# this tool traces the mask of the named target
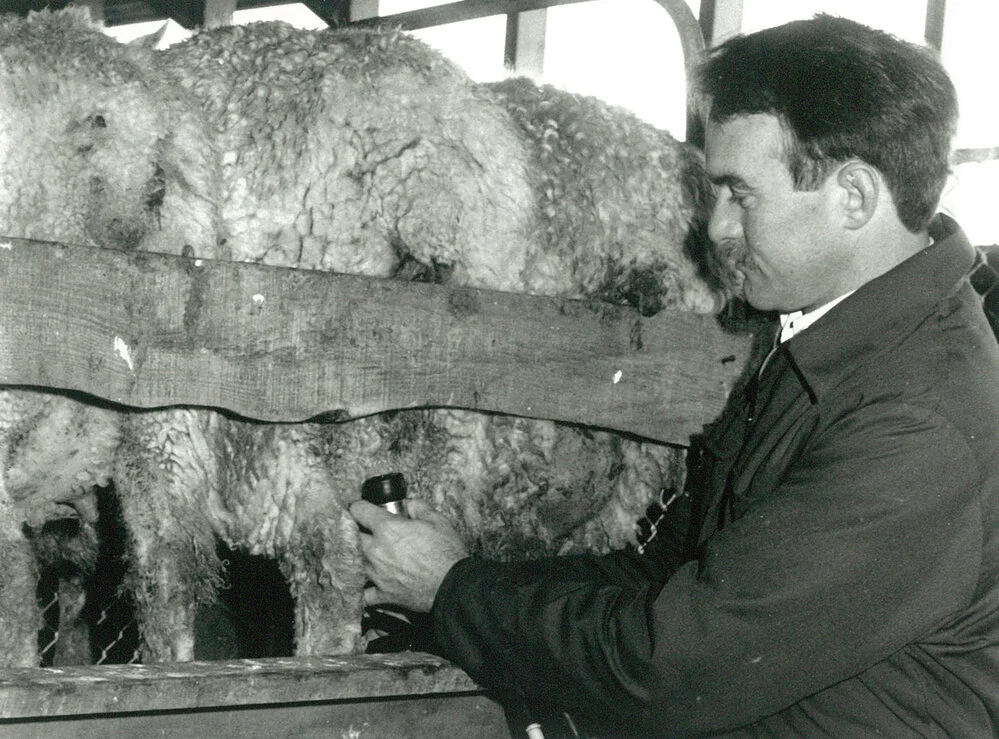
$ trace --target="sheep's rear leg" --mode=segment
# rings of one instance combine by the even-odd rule
[[[302,532],[304,547],[297,548],[294,556],[281,556],[281,567],[287,579],[295,605],[295,652],[297,656],[312,656],[350,654],[363,651],[361,624],[364,578],[358,550],[356,525],[348,513],[344,512],[326,525],[318,524]]]
[[[36,592],[39,574],[35,558],[29,542],[22,532],[23,511],[12,505],[0,480],[0,578],[0,667],[25,667],[38,666],[40,659],[38,647],[38,634],[42,624],[42,615],[36,601]]]
[[[162,520],[163,530],[155,531],[135,523],[129,522],[130,550],[130,569],[126,578],[126,586],[131,590],[136,607],[144,662],[191,661],[195,659],[196,620],[200,604],[213,598],[219,566],[212,535],[204,539],[189,538],[181,525],[174,520]],[[124,516],[129,520],[129,506],[123,503]]]
[[[142,642],[143,662],[181,662],[194,660],[195,635],[197,607],[190,589],[178,581],[178,573],[181,568],[154,553],[151,557],[137,558],[135,562],[136,571],[131,579],[133,594],[138,610],[139,629]]]
[[[128,420],[115,478],[124,522],[127,530],[129,567],[125,584],[133,593],[143,648],[143,660],[151,662],[192,661],[195,657],[196,618],[200,604],[214,599],[221,577],[214,532],[203,509],[211,472],[200,466],[212,456],[204,449],[202,432],[195,414],[183,410],[158,413],[138,414]]]

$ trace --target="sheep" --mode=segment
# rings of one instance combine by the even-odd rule
[[[686,232],[704,188],[699,178],[684,177],[700,166],[692,149],[620,109],[520,80],[494,87],[474,85],[453,63],[399,30],[300,31],[282,23],[259,23],[207,31],[163,51],[163,62],[196,97],[217,133],[224,169],[223,217],[235,260],[389,277],[409,269],[446,271],[449,278],[464,285],[538,294],[583,294],[615,300],[634,297],[701,312],[717,310],[718,292],[693,272],[691,259],[671,241]],[[298,171],[313,173],[288,178],[289,156]]]
[[[630,302],[644,315],[653,315],[668,305],[700,313],[716,313],[732,295],[721,286],[707,243],[703,220],[711,194],[707,189],[700,150],[678,144],[672,137],[625,110],[590,96],[578,95],[520,77],[487,85],[516,121],[532,152],[531,174],[540,229],[531,240],[544,245],[545,253],[558,255],[553,274],[544,276],[544,283],[564,293],[594,297],[613,302]]]
[[[81,32],[83,16],[41,13],[27,22],[7,15],[0,22],[0,233],[9,236],[178,253],[185,244],[207,257],[219,257],[218,168],[211,165],[213,147],[198,113],[168,86],[152,89],[140,61],[122,55],[119,46],[95,31]],[[37,634],[41,621],[34,599],[39,565],[22,525],[34,522],[55,504],[81,510],[91,489],[110,480],[120,439],[119,414],[71,395],[10,388],[0,391],[0,548],[6,565],[0,576],[0,630],[5,648],[0,653],[0,666],[24,666],[38,663]],[[73,47],[70,55],[54,53],[63,47]]]
[[[476,85],[440,55],[398,30],[301,32],[279,23],[211,30],[161,52],[116,44],[73,11],[0,21],[0,234],[403,279],[425,279],[507,291],[636,299],[646,309],[667,305],[708,312],[718,306],[717,290],[698,274],[683,246],[697,219],[703,184],[696,156],[666,134],[598,103],[545,90],[542,107],[523,82],[495,87]],[[129,585],[137,603],[146,660],[192,659],[197,606],[212,599],[223,577],[214,542],[278,559],[295,599],[296,654],[335,654],[362,650],[360,593],[363,583],[354,525],[345,510],[365,477],[392,469],[407,473],[414,492],[450,514],[474,549],[502,557],[609,548],[634,540],[635,522],[658,491],[682,478],[681,451],[565,424],[448,409],[404,410],[336,424],[264,424],[205,409],[110,410],[54,394],[3,391],[0,458],[21,460],[4,468],[0,541],[19,550],[9,577],[29,582],[36,573],[19,527],[25,506],[78,501],[87,487],[113,478],[129,537]],[[28,605],[0,592],[0,622],[9,641],[8,664],[30,664]],[[40,170],[29,166],[26,152],[47,147],[49,163]],[[559,215],[560,192],[568,194],[579,220]],[[629,159],[624,122],[642,147]],[[634,177],[631,173],[658,164],[656,176]],[[28,121],[44,118],[45,142]],[[40,459],[53,471],[46,484]],[[63,454],[74,443],[82,454]]]

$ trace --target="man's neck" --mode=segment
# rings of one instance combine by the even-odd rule
[[[852,266],[847,272],[848,278],[838,285],[838,296],[846,295],[893,269],[927,247],[932,242],[926,230],[914,233],[905,228],[893,212],[891,216],[872,220],[861,230],[856,233],[855,241],[850,247],[853,251]],[[809,313],[820,309],[832,301],[828,299],[822,303],[810,306],[803,312]]]

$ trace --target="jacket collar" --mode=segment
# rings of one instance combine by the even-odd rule
[[[816,399],[835,386],[865,358],[887,345],[893,345],[912,332],[915,328],[973,267],[975,252],[956,222],[941,213],[932,222],[929,231],[933,243],[889,271],[862,286],[806,330],[786,342],[786,347],[805,382]]]

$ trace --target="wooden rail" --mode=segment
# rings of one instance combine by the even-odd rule
[[[204,662],[4,669],[0,673],[0,715],[6,718],[33,716],[55,717],[88,713],[114,713],[184,709],[194,705],[204,708],[254,705],[272,702],[284,703],[406,696],[434,693],[467,693],[481,690],[466,674],[444,660],[425,654],[405,652],[396,654],[343,657],[283,658]]]
[[[341,420],[409,406],[449,406],[582,423],[683,445],[718,413],[748,356],[749,338],[724,332],[713,317],[669,311],[644,319],[631,309],[610,305],[326,273],[0,238],[0,384],[77,390],[125,406],[144,408],[177,405],[223,408],[247,417],[269,421],[298,421],[325,414]]]
[[[488,698],[464,673],[443,660],[424,654],[404,653],[393,655],[366,655],[357,657],[244,660],[227,662],[9,669],[0,672],[0,736],[16,736],[20,739],[64,737],[150,736],[191,737],[362,737],[465,736],[485,739],[510,736],[502,707]]]

